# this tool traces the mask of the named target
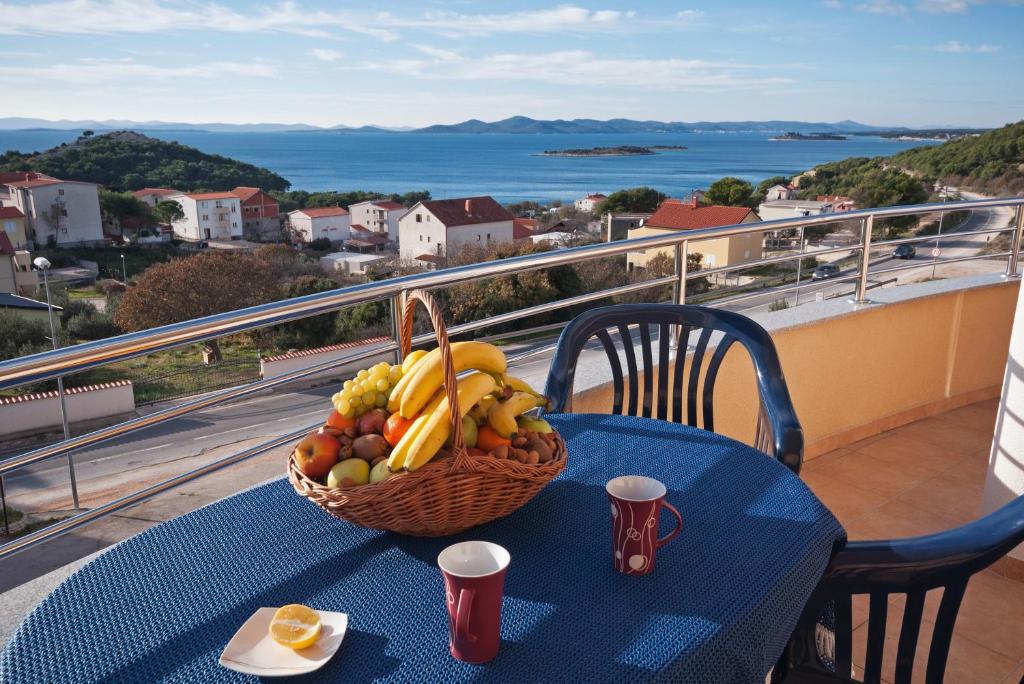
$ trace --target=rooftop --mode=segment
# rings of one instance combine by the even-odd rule
[[[160,188],[146,187],[139,190],[132,192],[132,195],[137,198],[151,195],[166,196],[182,194],[179,190],[167,188]]]
[[[645,222],[645,226],[683,230],[689,230],[736,224],[743,222],[754,212],[750,208],[713,205],[699,205],[695,206],[693,202],[685,203],[679,200],[667,200],[661,204],[656,212]]]
[[[0,219],[9,218],[24,218],[24,213],[16,207],[10,206],[0,207]]]
[[[0,293],[0,308],[10,308],[32,310],[47,310],[47,303],[9,293]],[[63,310],[61,307],[54,305],[53,309],[57,311]]]
[[[234,193],[230,192],[207,192],[205,193],[183,193],[183,195],[194,200],[204,200],[227,199],[238,199]]]
[[[318,218],[336,216],[344,216],[350,213],[344,208],[335,206],[334,207],[307,208],[295,210],[289,214],[302,214],[311,218]]]
[[[772,200],[761,203],[762,206],[781,208],[819,208],[828,202],[818,200],[795,200]]]
[[[427,201],[419,203],[438,219],[446,228],[457,226],[506,221],[512,221],[513,217],[508,211],[490,196],[478,196],[474,197]]]

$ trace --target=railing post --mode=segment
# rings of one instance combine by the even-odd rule
[[[401,364],[404,360],[402,351],[401,334],[401,318],[403,314],[402,310],[405,297],[401,294],[391,297],[391,316],[392,338],[396,345],[395,356],[395,364]]]
[[[868,285],[868,276],[870,261],[870,250],[872,237],[874,218],[874,214],[870,214],[862,221],[862,255],[859,268],[859,273],[857,282],[857,286],[853,303],[857,305],[870,303],[866,296]]]
[[[1011,241],[1011,248],[1005,276],[1009,277],[1018,277],[1019,258],[1019,254],[1024,233],[1024,206],[1018,206],[1016,212],[1015,226],[1013,235]]]
[[[673,288],[674,294],[674,303],[682,305],[686,303],[686,283],[688,271],[688,240],[684,240],[681,244],[676,243],[675,250],[675,274],[677,278]]]

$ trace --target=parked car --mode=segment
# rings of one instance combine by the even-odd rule
[[[916,255],[916,248],[909,244],[904,244],[896,247],[892,253],[893,258],[904,259],[913,259]]]
[[[840,268],[834,264],[824,264],[817,267],[812,274],[812,280],[822,280],[832,278],[838,276],[840,272]]]

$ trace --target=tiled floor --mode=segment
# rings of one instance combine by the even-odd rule
[[[996,399],[967,406],[939,416],[924,419],[807,461],[802,477],[845,526],[851,539],[882,539],[921,535],[956,527],[976,518],[985,481],[997,407]],[[991,568],[975,576],[969,584],[955,628],[946,674],[946,682],[1018,683],[1024,675],[1024,584]],[[890,606],[883,670],[884,681],[892,681],[903,598],[895,595]],[[913,679],[922,682],[934,616],[942,594],[936,590],[929,593]],[[868,611],[864,600],[855,612],[854,657],[862,662],[865,649]]]

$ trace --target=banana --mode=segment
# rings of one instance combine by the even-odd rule
[[[403,375],[411,370],[423,357],[427,355],[427,351],[420,349],[411,352],[402,362],[402,369]]]
[[[536,396],[542,396],[538,392],[531,387],[528,383],[521,379],[510,375],[504,374],[502,377],[502,381],[504,385],[510,387],[517,392],[524,392],[532,394]]]
[[[450,433],[449,402],[446,395],[436,406],[429,415],[429,420],[419,429],[413,442],[406,452],[404,464],[407,471],[414,471],[429,461],[440,449]],[[487,373],[473,373],[459,380],[457,393],[460,412],[460,418],[465,416],[471,408],[484,396],[496,389],[496,381]]]
[[[402,365],[403,372],[402,376],[392,389],[387,406],[388,413],[397,412],[404,392],[412,380],[415,374],[415,370],[420,364],[423,359],[429,353],[424,350],[414,350],[407,356]]]
[[[491,407],[497,402],[497,398],[492,394],[488,394],[481,399],[476,405],[471,408],[468,414],[479,423],[486,422],[487,414]]]
[[[496,403],[488,413],[488,423],[500,436],[508,438],[519,429],[515,417],[527,411],[540,405],[541,400],[534,394],[526,392],[516,392],[506,401]]]
[[[416,415],[436,392],[443,386],[444,376],[439,348],[426,355],[416,367],[409,382],[398,400],[400,414],[407,419]],[[495,346],[487,343],[469,341],[452,343],[451,348],[456,373],[469,369],[474,369],[488,373],[502,374],[507,370],[507,363],[504,353]],[[396,397],[397,387],[390,397],[393,401]]]
[[[430,414],[424,414],[417,418],[405,433],[389,454],[387,465],[389,471],[396,472],[402,468],[406,458],[409,449],[419,432],[429,419]]]

